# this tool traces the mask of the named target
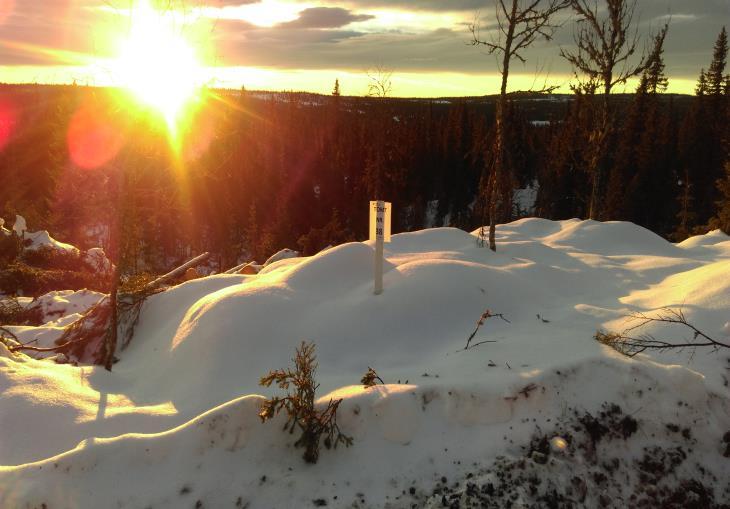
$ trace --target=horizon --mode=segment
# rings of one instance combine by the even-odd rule
[[[202,0],[191,7],[187,1],[174,1],[171,8],[160,15],[153,0],[137,0],[126,9],[121,2],[93,0],[67,0],[40,7],[9,0],[0,7],[0,81],[11,83],[68,84],[75,82],[95,86],[128,86],[128,69],[119,68],[120,48],[139,12],[158,12],[159,20],[145,19],[152,31],[172,27],[195,55],[195,69],[189,70],[165,62],[165,45],[145,43],[132,58],[147,57],[145,50],[156,52],[157,61],[178,73],[193,72],[197,84],[215,88],[241,88],[274,91],[292,90],[328,94],[338,78],[343,96],[367,95],[370,70],[380,67],[392,73],[391,97],[471,97],[498,93],[500,76],[494,58],[471,46],[468,25],[477,19],[485,37],[492,37],[493,15],[489,1],[463,0],[456,2],[355,0]],[[727,9],[712,0],[704,0],[689,6],[675,0],[639,4],[637,10],[640,45],[671,16],[665,54],[669,93],[692,94],[701,69],[710,65],[713,41],[726,19]],[[523,91],[546,84],[566,94],[575,79],[567,62],[559,54],[559,49],[573,47],[574,16],[563,12],[560,21],[564,25],[550,42],[538,41],[525,55],[528,61],[511,69],[509,91]],[[616,92],[634,92],[636,80],[616,88]]]

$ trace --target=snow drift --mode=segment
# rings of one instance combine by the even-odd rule
[[[549,431],[570,409],[596,415],[605,403],[616,403],[640,423],[643,437],[671,446],[679,439],[662,428],[666,422],[693,429],[692,461],[701,462],[704,471],[720,479],[730,466],[721,438],[730,428],[730,352],[670,352],[627,358],[591,339],[598,328],[622,329],[626,313],[680,305],[689,319],[708,333],[721,337],[730,315],[730,239],[718,231],[674,245],[631,223],[526,219],[498,227],[498,253],[477,247],[475,235],[449,227],[395,235],[385,251],[384,294],[372,295],[372,247],[368,242],[340,245],[308,258],[288,258],[268,264],[258,275],[219,275],[191,281],[148,299],[133,341],[111,374],[98,367],[77,367],[0,353],[0,476],[0,507],[305,507],[310,505],[396,507],[427,504],[441,478],[456,480],[502,456],[517,455],[538,429]],[[256,413],[262,397],[275,391],[258,387],[258,379],[270,369],[286,366],[302,339],[316,342],[321,399],[343,398],[339,421],[344,431],[355,439],[352,447],[323,453],[317,466],[305,465],[280,422],[261,424]],[[488,320],[474,341],[495,341],[464,351],[466,339],[484,309],[503,314],[510,321]],[[370,365],[388,384],[368,389],[356,384]],[[626,460],[647,444],[634,437],[613,452]],[[719,480],[713,496],[727,502],[730,488]],[[684,331],[655,327],[651,331],[671,338]]]

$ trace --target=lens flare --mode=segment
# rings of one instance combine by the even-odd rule
[[[11,139],[17,126],[18,114],[17,109],[13,103],[4,100],[0,100],[0,151],[2,151]]]
[[[67,135],[67,141],[70,157],[73,163],[84,169],[96,169],[106,164],[114,158],[122,147],[124,138],[122,130],[113,120],[110,114],[104,110],[94,105],[89,104],[83,106],[76,112],[71,120]]]

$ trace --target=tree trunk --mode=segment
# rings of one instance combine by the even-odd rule
[[[591,158],[589,162],[589,167],[593,177],[588,217],[590,219],[595,220],[599,219],[599,204],[605,171],[604,164],[605,155],[610,136],[611,127],[610,123],[609,104],[611,88],[606,86],[601,107],[600,118],[591,138]]]
[[[501,208],[501,185],[504,178],[504,112],[506,108],[509,68],[512,55],[512,46],[514,38],[515,25],[514,21],[517,14],[517,1],[513,0],[509,25],[505,40],[505,45],[502,64],[500,97],[497,104],[496,115],[495,153],[489,209],[489,248],[496,253],[496,224],[498,212]]]
[[[496,225],[498,212],[501,207],[501,184],[503,179],[504,149],[504,136],[503,119],[506,102],[506,95],[503,93],[498,101],[496,111],[495,155],[492,176],[491,189],[489,207],[489,247],[492,251],[496,251]]]

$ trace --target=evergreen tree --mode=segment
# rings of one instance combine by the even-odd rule
[[[718,211],[716,215],[710,220],[709,227],[712,229],[721,229],[725,234],[730,235],[730,162],[727,162],[725,166],[725,177],[717,181],[717,185],[722,197],[717,202]]]
[[[727,76],[725,74],[728,52],[728,41],[726,28],[723,27],[715,43],[713,51],[713,60],[707,72],[707,88],[710,95],[718,97],[723,95]]]

